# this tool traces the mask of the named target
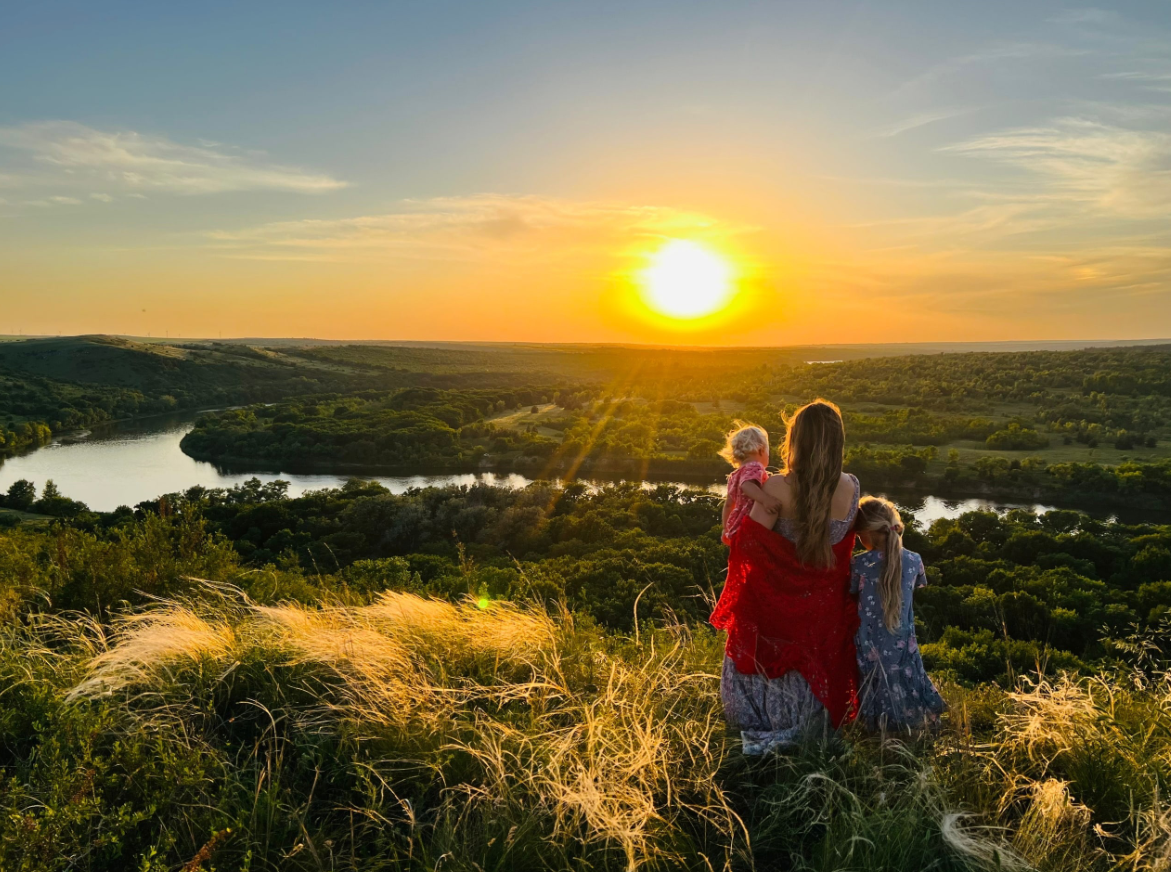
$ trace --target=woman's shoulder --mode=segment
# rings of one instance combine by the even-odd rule
[[[783,473],[777,473],[769,475],[763,486],[767,492],[776,495],[784,494],[790,492],[791,488]]]

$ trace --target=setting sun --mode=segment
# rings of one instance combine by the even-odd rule
[[[650,257],[651,263],[639,276],[646,304],[657,313],[673,318],[684,320],[696,319],[716,312],[729,302],[733,288],[731,267],[721,256],[694,242],[683,240],[670,240]]]

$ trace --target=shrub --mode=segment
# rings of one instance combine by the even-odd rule
[[[1006,428],[997,431],[988,436],[985,443],[988,448],[998,450],[1024,450],[1041,448],[1049,446],[1049,438],[1035,430],[1022,427],[1019,423],[1013,422]]]

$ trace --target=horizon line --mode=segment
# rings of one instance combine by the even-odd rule
[[[685,351],[754,351],[816,349],[931,348],[942,346],[1017,346],[1034,345],[1094,347],[1162,345],[1171,343],[1171,337],[1110,339],[1035,339],[993,340],[935,340],[916,342],[818,343],[781,345],[674,345],[663,343],[582,342],[515,340],[430,339],[338,339],[286,336],[178,337],[106,333],[78,333],[74,334],[0,334],[0,342],[12,342],[53,339],[115,339],[153,344],[209,343],[258,344],[273,342],[348,345],[422,346],[467,345],[495,347],[571,348],[607,348]]]

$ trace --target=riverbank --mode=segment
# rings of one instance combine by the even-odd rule
[[[476,460],[416,465],[348,463],[336,461],[308,461],[276,465],[245,457],[218,457],[192,450],[186,440],[180,446],[186,455],[214,464],[220,470],[234,474],[302,474],[365,478],[491,474],[498,476],[521,476],[531,480],[634,481],[678,483],[710,488],[723,486],[728,469],[726,463],[670,458],[586,458],[579,462],[571,458],[495,458],[487,454]],[[846,471],[857,473],[866,491],[893,493],[909,499],[932,497],[948,500],[978,500],[992,503],[1037,504],[1097,514],[1106,511],[1140,520],[1143,515],[1171,520],[1171,494],[1145,493],[1137,489],[1083,492],[1073,480],[1056,478],[1052,484],[1035,475],[1023,480],[1009,459],[1004,459],[1005,473],[989,481],[978,477],[987,473],[977,466],[943,467],[941,471],[907,475],[871,464],[846,464]],[[1065,464],[1074,472],[1096,474],[1098,479],[1113,480],[1103,474],[1112,468],[1093,464]],[[1140,470],[1156,469],[1163,474],[1168,464],[1135,464],[1130,465]]]

